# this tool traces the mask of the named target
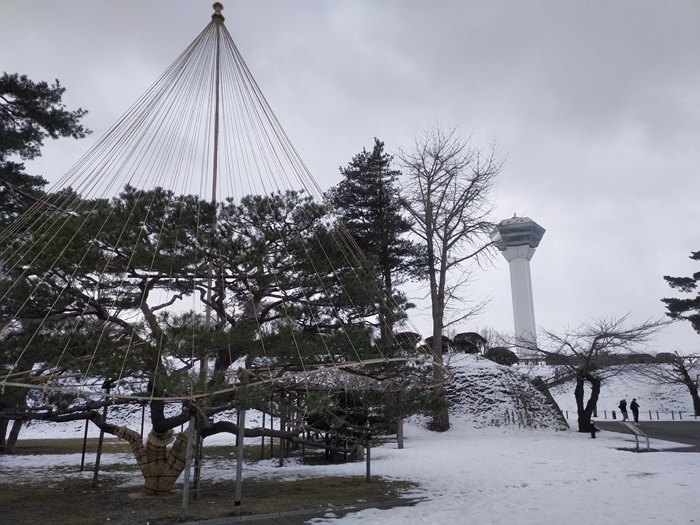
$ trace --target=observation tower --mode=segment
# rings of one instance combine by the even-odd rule
[[[546,230],[528,217],[519,217],[515,216],[498,223],[491,234],[491,240],[509,263],[514,323],[514,330],[516,341],[536,343],[536,328],[530,266],[530,262]],[[519,353],[524,357],[528,357],[521,347]]]

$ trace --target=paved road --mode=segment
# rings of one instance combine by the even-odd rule
[[[695,421],[643,421],[638,423],[639,429],[652,439],[656,439],[675,442],[691,446],[680,447],[672,450],[677,451],[700,452],[700,420]],[[633,433],[618,421],[612,421],[608,420],[604,421],[596,420],[596,426],[602,430],[631,434]]]

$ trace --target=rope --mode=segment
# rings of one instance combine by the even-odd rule
[[[155,296],[162,296],[157,309],[150,305],[152,315],[189,303],[193,312],[190,359],[194,361],[198,309],[205,307],[197,296],[205,279],[199,267],[181,268],[179,255],[190,248],[198,259],[205,251],[219,270],[217,278],[221,290],[227,290],[241,268],[232,268],[211,246],[219,233],[201,215],[213,162],[217,162],[219,175],[212,188],[215,215],[230,209],[246,194],[280,195],[300,189],[324,207],[322,192],[272,110],[225,26],[211,22],[131,107],[47,193],[34,201],[23,215],[0,234],[0,260],[6,262],[6,274],[17,276],[0,297],[0,303],[12,296],[21,282],[33,283],[29,294],[3,323],[5,334],[16,331],[32,296],[45,285],[64,286],[55,292],[53,301],[8,372],[0,378],[2,387],[28,384],[8,381],[32,370],[18,371],[36,336],[53,321],[60,302],[74,300],[80,307],[61,351],[46,359],[58,370],[83,318],[94,313],[92,303],[104,309],[101,330],[83,371],[81,383],[86,386],[101,355],[97,354],[109,328],[117,321],[126,344],[117,348],[121,362],[115,383],[124,384],[133,352],[154,352],[145,362],[153,362],[153,369],[144,372],[156,375],[170,355],[165,334],[153,330],[145,337],[146,313],[134,304],[125,312],[122,305],[134,300],[134,288],[142,283],[140,304]],[[351,311],[360,308],[342,281],[349,268],[354,277],[377,287],[377,317],[382,307],[397,310],[393,297],[385,297],[378,280],[348,230],[336,219],[325,225],[333,232],[334,246],[326,246],[315,230],[310,232],[276,230],[274,241],[288,261],[295,257],[292,242],[302,250],[318,293],[298,305],[319,332],[324,332],[315,308],[324,307],[345,337],[351,361],[341,362],[323,337],[319,338],[331,366],[338,370],[349,366],[415,361],[416,357],[395,359],[375,347],[377,358],[363,359],[361,349],[356,348],[341,306],[333,301],[332,285]],[[279,292],[281,316],[287,320],[295,359],[302,370],[296,373],[299,379],[307,380],[315,365],[306,359],[293,322],[290,302],[281,272],[269,263],[265,270]],[[217,161],[210,154],[215,132],[210,114],[215,110],[216,66],[213,49],[220,41],[220,140]],[[185,203],[177,196],[190,194],[197,197],[195,238],[189,239],[165,220],[185,221]],[[266,340],[271,332],[253,308],[257,337],[270,376],[275,370]],[[241,314],[236,298],[218,297],[219,304],[234,316]],[[77,261],[68,272],[59,269],[68,254],[84,246],[84,252],[71,260]],[[305,211],[307,203],[301,197],[296,212],[310,225],[320,221]],[[192,289],[178,299],[180,278],[193,280]],[[81,271],[93,258],[102,264],[88,277]],[[137,400],[184,399],[177,396],[157,397],[153,380],[150,396]],[[194,393],[195,399],[235,391],[235,387],[211,393]],[[290,284],[301,290],[308,284],[297,273]],[[46,261],[44,275],[32,276],[32,270]],[[41,387],[63,391],[65,385],[46,383]],[[231,329],[221,317],[217,330]],[[55,246],[68,232],[68,240],[58,250]],[[73,193],[59,192],[62,187],[73,187]],[[161,186],[173,193],[158,193]],[[332,250],[341,256],[336,264]],[[229,362],[234,358],[229,344]],[[154,209],[162,202],[165,210]],[[108,353],[111,345],[102,345]],[[116,219],[124,222],[114,227]]]

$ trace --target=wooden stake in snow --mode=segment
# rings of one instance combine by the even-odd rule
[[[235,490],[234,515],[240,515],[241,509],[242,477],[242,470],[244,447],[245,421],[245,409],[238,409],[238,420],[237,423],[238,427],[237,438],[237,460],[236,473]]]

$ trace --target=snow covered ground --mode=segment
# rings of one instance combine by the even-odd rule
[[[700,454],[662,451],[678,444],[652,440],[652,447],[660,452],[636,453],[624,450],[634,446],[634,439],[621,434],[601,432],[595,440],[578,432],[504,429],[474,429],[471,424],[455,417],[451,431],[441,434],[431,433],[412,423],[406,425],[405,449],[399,450],[393,442],[372,450],[372,474],[391,478],[412,480],[421,486],[411,496],[423,500],[414,506],[383,510],[367,509],[336,519],[331,512],[314,523],[404,524],[408,523],[475,524],[611,524],[683,524],[700,522],[700,502],[697,495],[697,485],[700,478]],[[49,479],[64,475],[74,475],[80,458],[78,454],[48,457],[28,456],[0,457],[0,483],[28,481],[39,476]],[[365,463],[335,464],[321,467],[301,465],[293,460],[280,469],[275,459],[246,465],[244,477],[273,476],[282,480],[321,475],[364,475]],[[202,476],[207,479],[233,479],[232,460],[226,461],[205,461]],[[126,454],[108,454],[103,457],[103,464],[134,461]],[[137,487],[141,481],[135,473],[124,473],[123,482]],[[242,498],[245,505],[245,480]],[[93,474],[85,471],[84,476],[88,478]]]
[[[700,474],[700,454],[663,451],[679,444],[652,440],[653,453],[634,453],[634,437],[602,431],[596,440],[575,431],[525,430],[510,428],[475,428],[473,419],[462,413],[453,413],[451,431],[439,434],[426,431],[415,419],[405,425],[405,449],[399,450],[393,442],[372,449],[372,474],[397,479],[407,479],[418,483],[419,489],[407,496],[421,499],[416,505],[385,510],[367,509],[338,518],[331,513],[313,523],[404,524],[408,523],[473,524],[649,524],[677,524],[700,523],[700,501],[697,490]],[[0,456],[0,484],[69,475],[74,476],[80,455],[56,456]],[[273,476],[282,480],[321,475],[365,475],[365,464],[361,462],[323,466],[306,466],[292,460],[280,468],[274,459],[245,465],[243,496],[245,505],[245,477]],[[613,408],[621,397],[636,397],[642,406],[642,413],[661,401],[651,384],[647,389],[636,382],[619,381],[604,386],[601,401]],[[232,460],[209,461],[205,459],[202,476],[206,479],[233,479]],[[675,407],[688,408],[691,398],[681,389],[667,393],[666,403],[673,402]],[[573,389],[570,385],[556,391],[555,396],[562,409],[573,405]],[[106,454],[102,460],[103,464],[134,461],[126,454]],[[138,485],[141,481],[136,473],[123,473],[123,483]],[[39,426],[32,426],[21,437],[28,438]],[[82,426],[77,425],[77,435],[82,436]],[[223,435],[217,441],[231,438]]]
[[[422,485],[421,495],[427,499],[415,506],[383,510],[367,509],[334,521],[338,523],[374,523],[389,524],[424,523],[457,524],[559,524],[696,523],[700,521],[700,501],[697,496],[697,484],[700,473],[700,454],[663,452],[635,453],[617,449],[630,446],[631,442],[619,434],[603,432],[594,440],[584,434],[566,432],[473,430],[457,423],[449,433],[437,435],[410,426],[406,448],[402,451],[388,445],[373,453],[375,474],[411,479]],[[664,448],[662,443],[654,442],[654,448]]]

